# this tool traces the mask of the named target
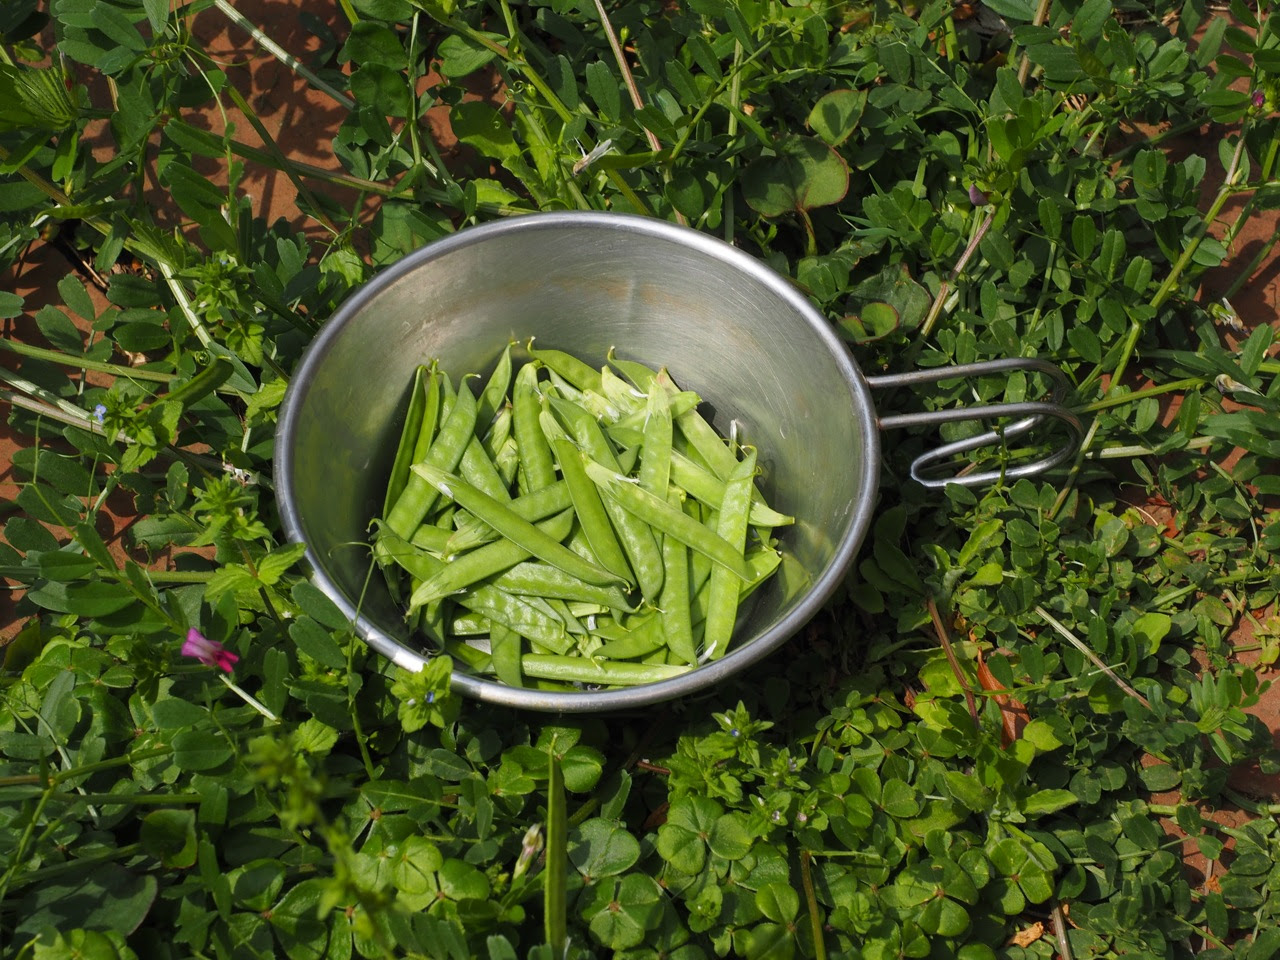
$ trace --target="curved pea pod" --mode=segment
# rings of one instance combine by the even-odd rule
[[[742,580],[720,565],[712,569],[708,586],[707,617],[704,625],[701,657],[705,660],[717,659],[724,654],[731,640],[739,607]],[[750,510],[752,482],[756,463],[756,450],[747,446],[745,459],[738,464],[728,479],[717,523],[716,533],[739,552],[744,551]]]
[[[678,451],[673,451],[671,458],[671,482],[699,501],[717,510],[724,496],[725,482]],[[770,527],[794,524],[794,517],[782,514],[766,505],[758,490],[753,490],[750,519],[751,526]]]
[[[416,460],[415,453],[421,442],[424,452],[434,433],[439,410],[440,388],[439,379],[433,366],[420,365],[416,368],[404,425],[388,483],[383,510],[384,515],[390,511],[402,492],[408,479],[411,464]]]
[[[615,347],[610,347],[606,355],[606,362],[618,370],[639,390],[644,393],[648,393],[658,375],[657,371],[637,361],[621,359],[616,356]]]
[[[438,492],[416,471],[423,465],[445,471],[456,469],[474,435],[476,408],[475,399],[464,382],[460,387],[448,416],[422,461],[412,467],[405,488],[386,518],[387,526],[400,537],[410,537],[438,499]]]
[[[604,506],[626,557],[627,563],[636,580],[645,599],[656,602],[662,586],[662,560],[658,542],[646,523],[624,509],[619,509],[610,501],[604,501]],[[580,455],[616,471],[620,466],[612,446],[593,417],[580,407],[551,396],[549,404],[572,435],[580,450]]]
[[[638,621],[629,626],[621,635],[609,640],[596,650],[594,656],[610,660],[629,660],[643,657],[663,648],[665,644],[660,619],[656,613],[650,613],[640,618],[632,618]]]
[[[563,623],[539,610],[519,598],[504,592],[489,584],[479,584],[472,589],[454,598],[458,605],[488,618],[493,623],[499,624],[557,653],[563,653],[571,649],[571,642]]]
[[[665,571],[664,583],[658,604],[663,632],[667,646],[679,661],[690,664],[696,663],[697,652],[693,633],[690,603],[690,579],[688,557],[688,547],[673,536],[663,536],[662,553]],[[674,493],[669,493],[668,501],[675,509],[680,509],[680,498]]]
[[[682,665],[654,664],[641,664],[624,661],[593,660],[584,657],[527,654],[522,657],[522,670],[528,676],[605,686],[637,685],[657,682],[681,676],[692,668]]]
[[[426,482],[445,496],[457,502],[459,506],[479,517],[510,540],[519,544],[532,555],[590,583],[605,585],[619,582],[620,578],[574,553],[560,543],[519,516],[507,506],[477,490],[457,477],[431,465],[421,464],[413,466],[414,472],[423,477]]]
[[[562,351],[550,349],[537,349],[533,348],[534,338],[530,338],[526,345],[527,352],[538,362],[564,379],[579,391],[588,391],[601,392],[601,373],[577,358]]]
[[[627,478],[593,461],[586,461],[585,468],[588,476],[610,497],[630,513],[639,518],[656,530],[675,538],[746,581],[750,579],[751,573],[743,558],[742,553],[721,537],[681,511],[669,505],[666,501],[644,490]]]
[[[685,439],[705,461],[713,472],[722,479],[727,479],[738,462],[734,453],[727,443],[701,415],[696,408],[684,412],[672,419]],[[664,368],[655,377],[653,386],[674,395],[680,391]]]
[[[523,561],[491,579],[493,584],[510,593],[521,595],[539,596],[575,602],[595,604],[607,609],[629,612],[633,609],[622,590],[615,586],[611,587],[594,585],[573,577],[556,567],[543,563]]]
[[[512,343],[508,343],[501,355],[477,402],[477,433],[482,434],[487,433],[497,414],[506,404],[506,398],[510,388],[513,369],[511,355]]]
[[[490,652],[493,669],[499,681],[510,686],[519,687],[524,686],[521,664],[522,644],[520,634],[500,624],[495,623],[491,625],[490,640]]]
[[[470,483],[490,496],[504,502],[509,502],[511,498],[507,484],[499,472],[479,438],[473,436],[467,445],[458,467],[460,475]]]
[[[512,394],[513,416],[512,428],[519,454],[521,486],[521,493],[535,492],[556,482],[555,468],[552,453],[538,421],[541,410],[541,397],[537,382],[537,370],[533,364],[526,364],[516,373]]]
[[[508,539],[499,539],[453,559],[415,589],[410,599],[410,609],[460,592],[472,585],[502,572],[528,558],[531,553],[524,546]],[[569,536],[574,520],[572,511],[566,510],[536,525],[534,529],[557,542]]]
[[[600,565],[628,582],[634,582],[629,562],[618,540],[597,489],[583,471],[581,456],[576,446],[565,437],[555,435],[550,444],[573,502],[573,506],[591,554]],[[551,415],[545,411],[542,415],[544,429],[548,429],[552,420]]]
[[[560,479],[551,485],[533,493],[526,494],[508,502],[507,506],[521,518],[535,523],[573,506],[567,485]],[[499,535],[492,527],[475,516],[464,514],[457,525],[445,552],[450,555],[463,553],[494,539]]]

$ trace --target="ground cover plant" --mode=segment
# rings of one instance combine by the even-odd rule
[[[5,507],[0,569],[22,596],[0,675],[0,950],[13,957],[861,957],[1269,957],[1280,955],[1280,837],[1268,799],[1233,792],[1230,771],[1249,762],[1275,773],[1271,735],[1251,714],[1276,655],[1280,389],[1269,317],[1238,317],[1229,302],[1268,261],[1276,236],[1240,257],[1239,230],[1279,204],[1280,19],[1268,3],[988,0],[985,4],[723,0],[624,3],[341,0],[335,17],[300,8],[319,50],[289,64],[344,112],[327,167],[242,141],[260,122],[232,67],[208,55],[191,30],[200,18],[239,18],[227,0],[17,0],[0,7],[0,258],[13,268],[37,242],[55,242],[71,262],[56,305],[29,312],[40,337],[5,337],[2,375],[22,488]],[[466,224],[544,209],[606,209],[678,220],[734,243],[793,279],[831,319],[868,373],[1015,355],[1048,358],[1068,371],[1088,434],[1080,458],[1048,478],[933,494],[904,481],[907,462],[937,438],[903,434],[889,450],[874,528],[837,599],[782,653],[712,694],[629,715],[566,720],[459,701],[443,658],[418,675],[397,673],[364,646],[298,566],[302,548],[283,542],[271,493],[273,420],[301,351],[337,304],[380,267]],[[1042,386],[1019,375],[892,395],[886,412],[1033,396]],[[281,170],[295,185],[308,232],[265,220],[241,185],[248,164]],[[139,511],[122,554],[95,524],[108,499],[124,494]],[[441,104],[470,158],[445,157],[421,115]],[[1202,296],[1201,278],[1229,259],[1226,302]],[[1244,666],[1229,640],[1250,625],[1256,665]],[[22,298],[1,292],[0,312],[22,320]],[[1165,149],[1185,131],[1201,131],[1190,152]],[[477,76],[501,92],[476,99]]]

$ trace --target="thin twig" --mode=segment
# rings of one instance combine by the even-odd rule
[[[601,0],[594,0],[603,27],[635,109],[643,109],[644,103],[611,22]],[[654,133],[642,125],[651,149],[655,152],[660,151],[661,145]]]
[[[1108,676],[1125,692],[1136,699],[1145,707],[1150,709],[1150,702],[1133,688],[1110,667],[1103,662],[1095,653],[1066,627],[1041,606],[1037,605],[1034,609],[1036,613],[1040,617],[1060,635],[1074,646],[1092,663]]]
[[[1033,17],[1032,27],[1042,26],[1048,17],[1050,0],[1041,0]],[[1020,86],[1025,85],[1030,71],[1030,61],[1027,53],[1024,49],[1018,71],[1018,81]]]
[[[967,679],[960,666],[954,651],[947,628],[943,622],[935,602],[932,597],[927,597],[925,602],[939,640],[953,672],[964,693],[969,711],[976,728],[981,726],[975,698]]]
[[[1067,935],[1065,918],[1060,901],[1054,899],[1051,911],[1051,920],[1057,942],[1061,960],[1074,960]]]
[[[977,230],[946,280],[942,281],[929,313],[920,328],[919,337],[926,338],[941,312],[950,290],[951,284],[956,281],[967,265],[991,226],[996,212],[994,206]]]
[[[240,13],[226,0],[214,0],[214,5],[229,19],[248,33],[256,43],[318,89],[327,94],[349,110],[353,110],[357,107],[355,101],[323,80],[298,60],[278,45],[254,24]]]

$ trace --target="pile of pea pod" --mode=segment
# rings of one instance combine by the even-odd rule
[[[466,376],[456,386],[435,362],[418,367],[381,517],[374,522],[374,555],[411,624],[456,660],[507,685],[552,689],[633,685],[670,679],[724,654],[730,644],[741,602],[777,569],[781,560],[771,531],[793,520],[769,508],[755,484],[756,451],[724,440],[698,412],[699,396],[679,389],[666,372],[612,356],[598,369],[562,351],[535,349],[529,341],[529,360],[514,371],[510,343],[476,398]]]

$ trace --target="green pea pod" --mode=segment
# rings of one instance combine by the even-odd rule
[[[628,582],[634,582],[628,560],[617,538],[597,489],[583,471],[581,456],[576,446],[565,437],[557,436],[550,443],[573,502],[574,509],[591,553],[600,565]],[[544,424],[552,419],[549,413],[543,412]]]
[[[629,512],[651,526],[655,530],[671,536],[729,570],[742,580],[749,580],[751,574],[743,559],[741,549],[737,550],[722,538],[667,502],[642,489],[627,478],[595,462],[589,461],[585,465],[586,472],[602,491]]]
[[[450,556],[449,543],[452,538],[453,532],[445,528],[428,524],[418,526],[410,541],[414,546],[442,558]]]
[[[530,338],[525,348],[531,356],[550,371],[556,373],[579,391],[588,391],[601,392],[601,373],[570,354],[557,350],[533,349],[534,338]]]
[[[439,492],[458,503],[460,507],[476,515],[509,539],[519,544],[532,555],[588,582],[604,585],[620,582],[620,578],[575,554],[559,542],[538,529],[504,505],[471,486],[452,474],[428,464],[414,465],[413,470]]]
[[[723,481],[682,453],[672,450],[670,482],[688,492],[691,496],[717,510],[724,495],[725,485]],[[750,522],[753,526],[772,527],[794,524],[794,517],[782,514],[768,506],[756,489],[752,495]]]
[[[647,405],[607,426],[605,430],[611,434],[616,430],[623,431],[628,438],[633,434],[642,435],[648,416]],[[672,418],[695,408],[701,401],[700,395],[690,391],[680,391],[670,395],[664,391]]]
[[[415,373],[405,420],[387,488],[383,511],[384,516],[388,513],[405,487],[420,435],[423,431],[424,417],[428,403],[428,394],[434,395],[438,410],[439,385],[433,369],[427,366],[418,366]],[[425,430],[434,431],[434,420]]]
[[[485,616],[467,611],[460,613],[451,619],[449,627],[450,635],[457,637],[462,636],[488,636],[491,630],[491,623]]]
[[[467,446],[459,465],[459,471],[462,477],[474,486],[494,498],[504,502],[511,501],[509,489],[479,438],[473,436]]]
[[[506,397],[510,387],[512,376],[511,343],[508,343],[500,357],[494,370],[482,391],[477,402],[477,432],[482,434],[488,431],[498,412],[506,403]]]
[[[539,424],[541,409],[540,392],[537,385],[537,370],[533,364],[526,364],[516,374],[513,389],[513,434],[518,448],[520,464],[521,492],[526,494],[543,489],[556,481],[555,467],[551,450]]]
[[[651,612],[639,618],[619,637],[605,643],[595,651],[594,657],[609,660],[633,660],[647,655],[663,648],[664,640],[661,621],[657,613]]]
[[[707,660],[719,659],[727,649],[735,627],[742,581],[722,566],[714,567],[710,574],[707,614],[702,643],[702,659]],[[750,510],[751,492],[756,462],[755,448],[745,447],[745,459],[737,465],[728,479],[716,530],[717,534],[738,551],[744,551]]]
[[[645,522],[609,501],[604,501],[604,506],[643,597],[652,602],[656,602],[661,590],[663,573],[661,553],[658,542]],[[593,417],[580,407],[554,397],[549,397],[550,405],[573,436],[583,456],[603,465],[610,470],[619,471],[620,465],[612,446]]]
[[[476,407],[475,399],[464,382],[460,386],[451,410],[438,435],[421,462],[413,467],[405,488],[386,518],[387,526],[400,537],[409,538],[427,515],[437,499],[439,493],[416,472],[421,465],[447,472],[456,469],[474,435]]]
[[[518,595],[532,595],[582,603],[597,604],[605,608],[625,612],[634,610],[624,593],[617,587],[603,587],[591,584],[569,575],[552,565],[528,561],[517,564],[491,579],[493,584],[510,593]]]
[[[479,584],[455,598],[458,605],[487,617],[491,622],[500,624],[558,654],[566,653],[572,645],[563,623],[537,609],[520,598],[505,593],[497,588],[487,584]]]
[[[490,647],[493,669],[500,682],[515,687],[524,687],[520,661],[522,650],[521,638],[519,634],[500,624],[495,623],[491,625],[490,638]]]
[[[691,446],[696,449],[715,474],[723,480],[727,478],[737,464],[737,459],[726,442],[696,410],[692,409],[673,418],[676,426]],[[655,376],[654,384],[671,395],[680,392],[664,368]]]
[[[485,450],[496,463],[500,453],[511,436],[512,414],[512,407],[510,403],[504,401],[489,427],[484,433],[481,439]]]
[[[551,485],[512,500],[506,505],[520,517],[531,522],[542,520],[573,505],[566,482],[558,480]],[[463,553],[497,537],[497,531],[476,517],[464,514],[451,539],[445,554],[451,555]]]
[[[528,676],[596,685],[613,686],[648,684],[678,677],[688,672],[692,668],[682,665],[652,664],[641,664],[623,661],[594,660],[575,656],[525,654],[522,658],[522,670]]]
[[[606,357],[608,363],[620,371],[637,389],[646,394],[650,391],[659,372],[639,362],[619,359],[615,354],[615,350],[611,347],[608,351]]]
[[[675,537],[663,536],[662,552],[665,571],[664,584],[658,605],[667,646],[680,661],[689,664],[696,663],[696,647],[693,634],[690,604],[690,581],[688,557],[688,548]],[[668,496],[668,502],[674,509],[680,509],[680,497],[671,492]]]
[[[668,396],[664,391],[655,389],[649,393],[646,402],[647,419],[645,424],[638,477],[641,487],[657,496],[666,496],[669,484],[672,453],[673,428]]]
[[[528,558],[531,553],[521,545],[504,538],[487,544],[455,558],[414,590],[410,600],[410,609],[457,593],[472,585],[497,574]],[[573,512],[568,510],[538,524],[535,528],[557,542],[568,536],[573,526]]]

